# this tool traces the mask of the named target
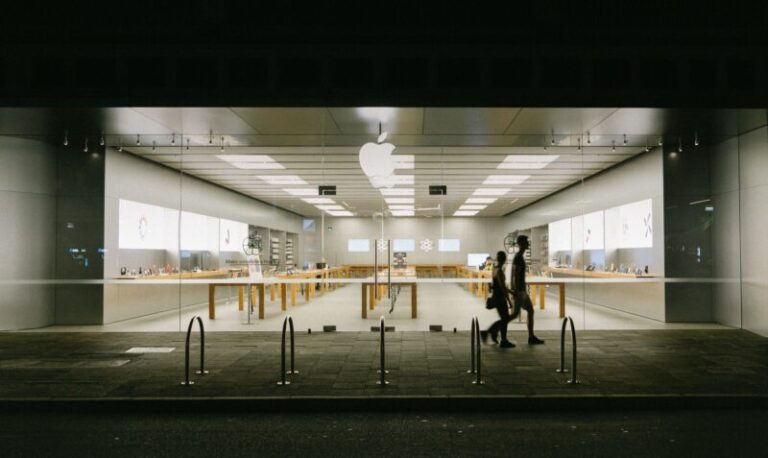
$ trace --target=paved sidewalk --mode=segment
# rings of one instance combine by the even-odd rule
[[[378,387],[379,335],[374,332],[296,334],[296,367],[300,372],[289,386],[278,386],[280,367],[280,335],[276,333],[207,333],[206,338],[206,367],[211,373],[205,376],[193,375],[195,386],[181,386],[184,364],[184,333],[0,333],[0,400],[39,399],[132,399],[205,398],[399,396],[430,397],[487,395],[516,396],[580,396],[603,397],[629,395],[674,396],[705,395],[744,395],[764,397],[768,394],[768,339],[740,330],[688,330],[680,331],[586,331],[578,333],[578,386],[565,383],[571,374],[556,374],[559,363],[559,333],[542,332],[546,345],[528,346],[523,332],[510,333],[519,345],[510,351],[484,344],[482,356],[484,386],[474,386],[469,368],[469,333],[437,332],[386,332],[387,379],[392,383],[385,388]],[[126,349],[137,347],[175,347],[171,353],[128,354]],[[194,344],[191,359],[193,372],[199,365],[199,345]],[[570,341],[566,346],[566,365],[570,367]],[[192,342],[200,342],[197,333]]]

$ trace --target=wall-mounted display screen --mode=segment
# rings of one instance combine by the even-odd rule
[[[348,239],[348,252],[366,252],[370,251],[370,239]]]
[[[218,234],[219,225],[218,218],[211,217],[204,215],[190,212],[182,211],[181,216],[180,245],[180,250],[197,251],[216,251],[219,245],[218,242],[219,239]]]
[[[393,242],[393,251],[398,252],[411,252],[415,250],[415,239],[394,239]]]
[[[604,211],[599,211],[590,213],[584,215],[583,220],[583,248],[589,250],[604,249]]]
[[[571,218],[550,223],[548,226],[549,253],[555,253],[561,251],[571,251]]]
[[[438,244],[438,250],[442,252],[455,252],[460,251],[460,239],[439,239]]]
[[[178,218],[178,211],[158,206],[120,199],[119,203],[118,230],[118,248],[123,249],[144,249],[177,250]]]
[[[652,199],[645,200],[624,205],[618,207],[619,211],[619,248],[644,248],[653,246],[652,219]]]
[[[486,258],[490,255],[487,253],[469,253],[467,256],[467,266],[472,267],[478,267],[485,262]]]
[[[225,219],[220,219],[219,236],[219,250],[223,252],[239,252],[243,250],[243,245],[248,236],[248,224]]]

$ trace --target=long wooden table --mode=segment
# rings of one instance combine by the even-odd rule
[[[459,277],[458,269],[463,266],[455,264],[408,264],[408,268],[414,268],[417,277]],[[367,277],[373,275],[374,264],[346,264],[341,267],[348,269],[349,275],[356,277]],[[386,264],[382,267],[386,268]]]
[[[265,296],[264,292],[265,288],[263,283],[254,283],[247,285],[246,284],[229,282],[209,283],[209,319],[215,319],[215,290],[217,286],[238,286],[238,310],[242,311],[244,308],[244,291],[246,286],[250,286],[250,296],[251,304],[257,301],[255,299],[254,289],[258,289],[258,301],[259,319],[264,319],[265,315]]]
[[[368,316],[368,309],[373,310],[388,288],[388,282],[381,282],[375,283],[372,281],[365,281],[361,283],[361,317],[366,320]],[[411,318],[416,319],[418,314],[417,293],[417,283],[415,279],[409,280],[398,279],[397,282],[392,283],[392,286],[411,286]]]

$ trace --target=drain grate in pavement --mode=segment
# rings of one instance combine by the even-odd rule
[[[128,353],[137,354],[150,353],[169,353],[175,350],[175,347],[132,347],[125,352]]]

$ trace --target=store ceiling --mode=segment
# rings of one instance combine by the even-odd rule
[[[413,175],[413,185],[397,184],[394,189],[414,188],[415,216],[451,215],[479,188],[510,189],[476,216],[500,216],[646,151],[646,147],[656,147],[659,136],[678,137],[685,147],[691,146],[695,135],[705,142],[725,138],[765,124],[765,110],[712,110],[692,111],[626,108],[594,108],[572,109],[536,108],[115,108],[61,110],[30,108],[26,109],[0,109],[0,134],[50,136],[52,131],[73,136],[89,135],[92,142],[103,135],[108,146],[121,146],[129,152],[306,216],[320,215],[321,210],[282,189],[315,188],[319,185],[336,185],[338,193],[332,200],[356,215],[367,216],[387,208],[380,191],[374,188],[361,167],[358,153],[363,143],[376,142],[380,122],[394,148],[393,156],[414,155],[413,169],[397,169],[394,173],[407,182]],[[497,168],[508,155],[557,155],[556,159],[543,168],[522,170]],[[267,155],[285,169],[245,170],[221,159],[219,155],[241,156]],[[482,185],[490,175],[527,175],[522,184]],[[270,184],[269,177],[295,175],[307,185]],[[448,196],[428,196],[428,185],[441,184],[448,186]]]

